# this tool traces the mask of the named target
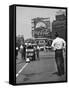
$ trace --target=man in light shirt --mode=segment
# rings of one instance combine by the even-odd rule
[[[56,39],[54,39],[52,43],[52,47],[55,51],[55,59],[57,67],[59,77],[60,76],[64,74],[64,64],[63,51],[66,47],[66,41],[65,43],[64,39],[60,38],[57,32],[55,33]]]

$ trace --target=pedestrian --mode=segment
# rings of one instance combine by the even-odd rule
[[[24,53],[23,49],[24,49],[23,45],[21,43],[20,47],[21,57],[24,58]]]
[[[66,41],[65,43],[64,39],[60,38],[58,33],[56,31],[55,36],[56,38],[53,40],[52,45],[52,46],[55,51],[55,59],[57,67],[59,77],[60,76],[64,74],[64,63],[63,50],[64,50],[66,46]]]
[[[34,54],[34,60],[36,60],[36,48],[37,47],[33,46]]]
[[[39,46],[37,44],[37,59],[39,59]]]
[[[26,59],[26,46],[25,44],[23,49],[24,59]]]
[[[16,46],[16,59],[18,55],[19,48],[20,47]]]

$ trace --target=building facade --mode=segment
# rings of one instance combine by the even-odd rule
[[[57,32],[61,38],[62,38],[66,40],[66,15],[64,14],[60,14],[62,15],[56,15],[56,21],[55,19],[52,23],[52,36],[53,40],[55,37],[54,36],[55,32]]]
[[[51,37],[51,29],[50,18],[41,18],[37,17],[37,18],[32,19],[32,36],[35,40],[37,44],[38,43],[40,45],[46,45],[48,42],[49,39],[50,41]]]

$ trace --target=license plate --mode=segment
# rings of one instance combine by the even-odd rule
[[[28,56],[33,56],[33,53],[29,53]]]

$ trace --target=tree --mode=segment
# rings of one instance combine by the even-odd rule
[[[23,35],[20,35],[16,36],[16,45],[19,46],[22,44],[24,44],[24,39]]]

